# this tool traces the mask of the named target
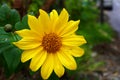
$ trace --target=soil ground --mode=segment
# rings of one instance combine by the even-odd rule
[[[104,44],[98,45],[94,48],[94,52],[95,50],[98,54],[96,60],[97,61],[104,61],[105,63],[106,64],[102,67],[101,71],[102,75],[101,73],[99,80],[120,80],[120,37],[115,37],[117,38],[114,38],[112,42],[109,44]]]

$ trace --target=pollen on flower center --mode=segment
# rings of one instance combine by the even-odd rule
[[[57,34],[53,33],[48,33],[50,34],[45,34],[42,40],[42,45],[44,50],[45,50],[49,53],[55,53],[60,50],[60,48],[62,45],[61,39]]]

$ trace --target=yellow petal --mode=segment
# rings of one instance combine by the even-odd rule
[[[54,71],[58,76],[59,77],[63,76],[63,75],[65,71],[65,70],[58,58],[58,57],[55,53],[54,58]]]
[[[52,10],[52,12],[50,12],[50,18],[52,31],[54,31],[54,30],[56,24],[57,19],[58,21],[58,14],[56,10]]]
[[[47,52],[46,51],[42,51],[40,52],[32,58],[31,62],[30,63],[30,69],[33,71],[37,71],[41,66],[44,62],[47,56]]]
[[[63,9],[60,14],[59,18],[59,22],[60,21],[64,23],[66,23],[68,21],[69,17],[69,15],[67,11],[65,10],[67,9]]]
[[[25,62],[32,58],[37,54],[40,53],[40,52],[42,48],[39,47],[34,49],[28,50],[23,51],[22,55],[21,56],[21,61],[24,62]]]
[[[24,38],[38,38],[39,35],[32,31],[28,29],[22,29],[24,30],[15,31],[15,33],[16,33],[20,36]]]
[[[67,50],[65,51],[69,51],[67,52],[69,53],[73,56],[75,57],[79,57],[83,56],[84,53],[84,49],[82,49],[79,47],[70,47],[66,46],[63,48]]]
[[[76,32],[75,31],[78,29],[78,25],[80,21],[80,20],[76,21],[69,21],[68,24],[67,24],[64,26],[63,27],[65,28],[61,29],[61,30],[58,34],[62,37],[64,37],[72,34]]]
[[[40,12],[40,16],[38,17],[39,21],[41,24],[41,25],[43,28],[45,32],[45,33],[49,33],[51,30],[51,28],[50,19],[48,15],[44,10],[40,9],[39,12]]]
[[[67,68],[71,70],[75,70],[77,67],[77,65],[74,59],[71,54],[67,54],[69,53],[63,50],[58,53],[57,54],[58,57],[61,63]]]
[[[63,29],[65,24],[68,22],[69,16],[68,12],[64,9],[63,9],[60,14],[59,17],[60,18],[56,21],[54,31],[59,32],[61,31],[58,31],[62,29],[61,28]]]
[[[24,39],[26,38],[22,39],[21,40],[17,42],[13,42],[13,44],[17,46],[19,48],[23,50],[27,50],[39,47],[41,44],[41,42],[34,39]]]
[[[71,35],[68,35],[70,36],[64,37],[62,39],[62,43],[63,45],[72,46],[79,46],[86,43],[86,41],[83,36],[73,35],[75,34]]]
[[[40,35],[41,35],[45,32],[43,32],[43,27],[39,21],[35,16],[28,15],[28,22],[30,29]]]
[[[52,10],[52,12],[50,14],[50,20],[54,22],[57,20],[58,16],[58,14],[56,10]]]
[[[75,57],[79,57],[83,56],[84,52],[84,50],[78,47],[73,47],[75,48],[72,48],[70,52],[71,52],[71,54]]]
[[[53,72],[54,66],[54,54],[48,54],[46,59],[44,63],[41,68],[41,75],[43,79],[48,79],[52,72]]]

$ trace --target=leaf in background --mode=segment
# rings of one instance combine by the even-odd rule
[[[9,33],[5,32],[3,27],[0,27],[0,43],[3,42],[7,42],[11,43],[11,42],[20,40],[22,38],[20,37],[16,34],[12,32]]]
[[[0,55],[2,53],[11,47],[13,47],[9,44],[11,43],[5,42],[0,42]]]
[[[20,49],[17,48],[11,44],[9,44],[9,48],[6,49],[3,53],[3,55],[7,64],[9,72],[9,73],[13,73],[18,66],[19,62],[20,64],[20,57],[21,59],[20,55],[21,57],[21,53]]]
[[[11,9],[7,6],[9,5],[3,4],[0,8],[0,26],[3,26],[7,24],[11,24],[13,27],[15,24],[16,23],[19,21],[20,21],[20,16],[18,12],[14,9]]]
[[[11,75],[14,71],[15,73],[15,71],[18,66],[20,62],[21,55],[22,51],[13,45],[12,43],[8,42],[0,42],[0,54],[2,54],[4,58],[5,62],[5,64],[4,62],[5,66],[4,64],[5,72],[7,72],[7,75]],[[6,70],[7,70],[8,71],[6,71]]]
[[[10,12],[9,23],[11,23],[14,27],[15,23],[17,23],[19,20],[20,22],[20,16],[18,12],[14,9],[13,8]]]
[[[17,68],[19,63],[20,63],[21,50],[16,47],[11,43],[14,41],[16,41],[20,39],[20,37],[16,34],[12,33],[14,32],[9,33],[5,32],[3,28],[4,27],[0,27],[0,54],[3,55],[4,59],[3,57],[4,61],[5,59],[4,63],[5,61],[4,65],[5,63],[4,67],[6,71],[7,69],[6,73],[7,71],[7,75],[9,75],[13,73],[16,69]]]
[[[28,16],[27,15],[23,17],[22,21],[17,22],[15,25],[15,29],[18,30],[25,29],[29,29],[28,22]]]
[[[10,38],[9,40],[11,34],[5,32],[3,27],[0,27],[0,42],[10,42]]]

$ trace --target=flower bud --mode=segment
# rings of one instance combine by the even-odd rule
[[[11,24],[7,24],[4,26],[4,30],[7,32],[11,32],[12,30],[12,25]]]

